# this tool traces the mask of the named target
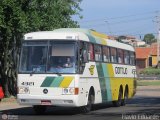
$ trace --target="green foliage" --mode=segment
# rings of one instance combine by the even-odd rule
[[[144,41],[148,44],[150,44],[154,42],[156,42],[155,36],[152,34],[146,34],[144,37],[143,41]]]
[[[143,70],[139,73],[141,74],[148,75],[159,75],[160,73],[160,69],[154,68],[147,68]]]
[[[123,39],[126,39],[126,36],[120,36],[116,39],[121,42]]]
[[[16,87],[17,70],[21,41],[23,34],[27,32],[45,30],[52,30],[57,28],[78,27],[79,27],[78,23],[77,22],[72,20],[72,15],[77,15],[81,17],[79,13],[81,10],[79,6],[81,0],[0,0],[0,78],[1,76],[0,81],[5,92],[5,96],[9,96],[10,94],[15,95]]]

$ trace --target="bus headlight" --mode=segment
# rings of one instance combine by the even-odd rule
[[[18,89],[18,93],[21,94],[29,94],[30,92],[28,87],[19,87]]]
[[[63,91],[64,94],[68,94],[68,88],[64,88]]]
[[[67,95],[73,95],[73,94],[77,95],[79,90],[78,88],[63,88],[62,90],[62,94]]]

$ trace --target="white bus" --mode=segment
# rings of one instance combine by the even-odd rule
[[[134,49],[132,46],[108,39],[108,35],[101,34],[95,31],[77,28],[64,28],[52,31],[48,31],[28,33],[24,35],[24,40],[22,46],[17,84],[18,88],[17,101],[22,105],[32,105],[36,113],[40,114],[45,112],[47,106],[51,105],[56,106],[77,107],[87,112],[91,110],[93,104],[103,103],[111,101],[113,102],[113,105],[118,106],[125,105],[126,99],[133,97],[136,91],[136,78],[135,55]]]

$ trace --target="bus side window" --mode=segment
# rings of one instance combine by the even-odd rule
[[[130,59],[129,52],[128,51],[124,51],[124,62],[125,64],[129,64],[130,63]]]
[[[123,64],[124,62],[124,51],[121,49],[117,49],[118,60],[118,64],[119,63]]]
[[[111,51],[111,62],[113,63],[117,63],[117,52],[116,48],[112,48],[110,49]]]
[[[80,54],[79,59],[79,66],[80,64],[79,69],[80,73],[83,73],[85,67],[85,63],[88,62],[87,55],[87,47],[85,43],[84,42],[80,42],[79,45],[79,56]]]
[[[88,60],[93,61],[94,61],[94,55],[93,44],[89,43],[87,49],[88,47]]]
[[[87,56],[88,58],[87,51],[87,47],[85,43],[84,42],[80,42],[80,60],[83,64],[84,63],[88,62]]]
[[[134,52],[130,52],[130,63],[131,65],[135,65],[135,56]]]
[[[95,61],[102,61],[102,50],[100,45],[94,45],[95,58]]]
[[[103,58],[104,62],[110,62],[110,54],[109,47],[103,46]]]

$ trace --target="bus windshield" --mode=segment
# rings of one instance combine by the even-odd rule
[[[42,42],[36,41],[38,42],[25,42],[23,43],[21,56],[20,63],[20,67],[19,72],[26,73],[57,73],[76,73],[77,64],[76,59],[76,51],[75,42],[55,41],[50,41]]]

